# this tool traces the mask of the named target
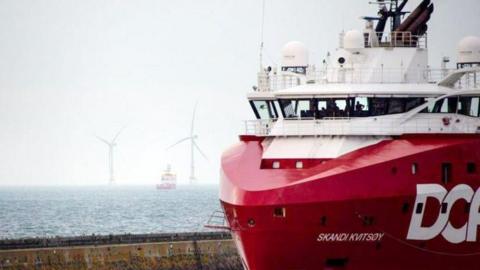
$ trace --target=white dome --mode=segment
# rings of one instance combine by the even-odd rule
[[[347,32],[346,32],[344,36],[343,44],[345,49],[357,49],[364,48],[364,38],[362,32],[361,32],[357,30],[351,30]]]
[[[282,67],[304,67],[308,66],[308,51],[304,44],[300,42],[296,41],[292,41],[284,45],[281,51],[282,53]]]
[[[468,36],[464,38],[458,43],[457,49],[458,57],[458,63],[480,63],[480,38],[475,36]]]

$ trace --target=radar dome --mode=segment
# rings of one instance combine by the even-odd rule
[[[282,53],[282,67],[308,67],[308,51],[304,44],[300,42],[296,41],[292,41],[284,45],[281,51]]]
[[[458,44],[457,48],[458,58],[458,63],[480,63],[480,38],[475,36],[466,36],[468,37],[463,38]]]
[[[347,32],[344,34],[343,45],[345,49],[357,49],[364,48],[364,39],[363,35],[360,31],[356,30],[351,30]]]

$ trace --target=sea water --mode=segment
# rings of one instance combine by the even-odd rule
[[[205,231],[205,225],[212,213],[220,208],[217,186],[179,187],[175,190],[158,190],[153,186],[103,186],[101,187],[0,187],[0,238],[71,236],[99,234],[182,232]]]

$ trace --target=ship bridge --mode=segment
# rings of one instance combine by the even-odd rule
[[[280,67],[262,67],[258,75],[258,83],[248,95],[249,102],[257,119],[245,122],[245,134],[272,137],[305,136],[394,136],[405,134],[434,133],[451,134],[480,133],[480,37],[466,37],[457,44],[457,69],[448,69],[449,58],[443,57],[441,68],[433,69],[428,62],[427,24],[433,11],[433,5],[429,0],[425,0],[402,22],[404,4],[397,5],[397,1],[393,1],[390,10],[381,7],[378,17],[365,17],[365,27],[363,31],[351,30],[340,34],[339,47],[332,53],[328,53],[320,65],[309,64],[309,51],[301,42],[295,41],[287,43],[282,49],[281,63]],[[391,17],[390,33],[385,31],[386,22]],[[374,21],[378,21],[375,28]]]

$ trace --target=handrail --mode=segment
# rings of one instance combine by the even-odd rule
[[[325,68],[318,70],[307,68],[307,75],[277,73],[267,74],[262,74],[262,85],[256,91],[271,91],[287,89],[306,84],[311,84],[316,83],[320,84],[325,83],[353,83],[357,84],[376,83],[426,83],[435,84],[441,82],[442,86],[455,87],[453,83],[448,84],[444,83],[444,79],[455,74],[465,75],[466,74],[473,74],[473,76],[466,76],[455,78],[454,83],[457,83],[459,87],[479,87],[480,83],[480,71],[477,69],[470,69],[464,72],[454,69],[411,68],[407,70],[403,68],[372,68],[350,67],[348,65],[342,68]],[[343,76],[338,76],[341,72]]]
[[[390,136],[406,134],[430,133],[447,134],[476,134],[480,133],[480,118],[451,113],[421,113],[406,121],[405,118],[409,115],[392,115],[388,116],[348,118],[343,117],[335,118],[327,118],[312,120],[298,120],[286,119],[275,122],[269,119],[259,120],[251,120],[245,121],[245,135],[268,136],[309,136],[332,135],[377,135]]]

